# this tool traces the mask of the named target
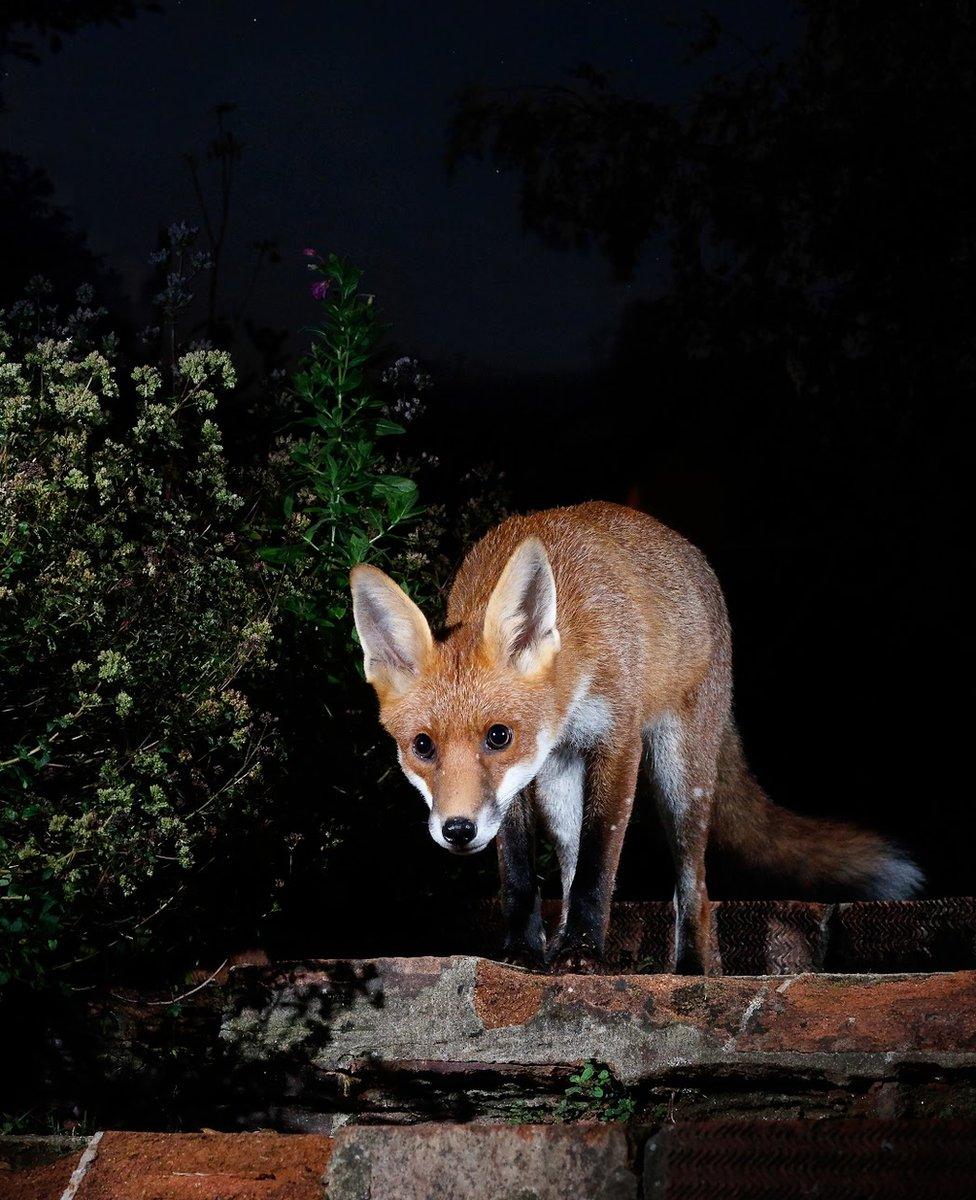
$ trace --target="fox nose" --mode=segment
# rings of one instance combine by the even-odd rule
[[[451,817],[442,824],[442,834],[445,840],[455,846],[461,847],[467,845],[476,835],[476,824],[465,817]]]

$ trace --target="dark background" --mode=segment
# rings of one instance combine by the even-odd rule
[[[715,566],[729,597],[737,659],[737,711],[751,765],[775,799],[806,812],[855,818],[895,835],[919,857],[935,893],[971,892],[969,547],[970,435],[964,434],[976,376],[974,16],[972,5],[716,3],[708,13],[665,3],[389,4],[166,2],[153,11],[111,3],[7,5],[0,13],[3,62],[0,156],[1,304],[39,268],[66,285],[93,276],[132,331],[148,319],[148,256],[164,223],[198,215],[183,152],[197,151],[204,174],[217,104],[240,142],[223,273],[226,294],[243,296],[260,252],[259,278],[226,332],[256,371],[293,361],[313,312],[300,248],[309,244],[352,257],[394,325],[393,346],[420,357],[436,384],[417,437],[459,476],[468,465],[491,462],[520,510],[599,497],[638,503],[701,545]],[[435,892],[449,867],[425,834],[416,795],[404,784],[404,824],[388,842]],[[671,884],[637,832],[624,855],[623,894],[669,894]],[[375,845],[344,884],[347,895],[383,890]]]

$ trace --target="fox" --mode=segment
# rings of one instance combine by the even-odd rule
[[[387,574],[370,564],[356,565],[350,575],[354,619],[367,679],[378,697],[381,726],[393,737],[401,771],[427,802],[432,840],[455,855],[477,854],[497,838],[506,959],[532,964],[591,966],[603,958],[618,866],[642,768],[646,771],[674,865],[674,973],[720,975],[721,961],[706,883],[705,854],[710,844],[792,880],[809,894],[823,888],[854,898],[909,898],[923,887],[923,873],[901,849],[878,834],[852,825],[798,815],[772,802],[747,767],[733,714],[731,632],[723,591],[702,551],[645,512],[608,502],[593,502],[510,517],[484,535],[466,555],[449,591],[445,627],[435,635],[421,610]],[[533,849],[538,828],[554,846],[562,888],[561,919],[550,938],[544,929]]]

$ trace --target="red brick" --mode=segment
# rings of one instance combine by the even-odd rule
[[[314,1135],[242,1134],[163,1134],[107,1131],[103,1134],[96,1157],[78,1193],[78,1200],[321,1200],[322,1180],[333,1145],[329,1138]]]
[[[68,1183],[85,1147],[87,1139],[67,1137],[28,1137],[6,1136],[0,1138],[0,1200],[59,1200]]]
[[[824,1120],[816,1121],[735,1121],[693,1122],[668,1126],[646,1146],[644,1193],[647,1200],[782,1200],[788,1197],[819,1197],[851,1200],[970,1200],[976,1192],[976,1121]]]

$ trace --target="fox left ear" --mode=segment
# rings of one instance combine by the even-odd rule
[[[556,625],[557,605],[555,580],[545,548],[539,538],[531,537],[519,544],[509,559],[493,591],[486,609],[483,631],[484,644],[495,661],[508,663],[524,675],[534,675],[548,667],[560,647],[560,637]]]

